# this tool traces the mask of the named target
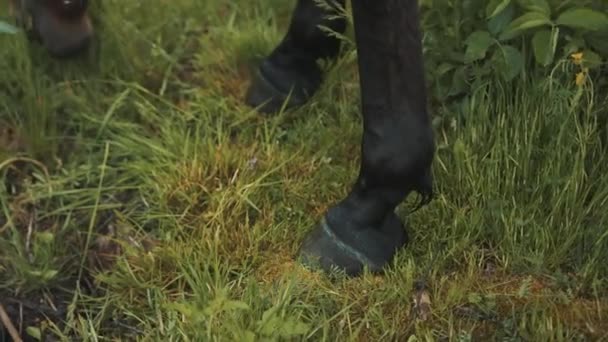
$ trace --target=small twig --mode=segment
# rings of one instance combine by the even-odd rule
[[[23,342],[18,332],[13,324],[10,319],[2,304],[0,304],[0,320],[8,332],[14,342]]]
[[[43,295],[47,302],[50,307],[56,312],[58,311],[57,307],[54,304],[53,299],[47,294],[49,293],[44,293],[44,295]]]

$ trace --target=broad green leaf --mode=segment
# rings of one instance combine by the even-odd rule
[[[551,30],[541,30],[536,32],[532,40],[532,44],[535,58],[538,64],[544,66],[548,66],[553,62],[559,34],[559,27],[555,27]]]
[[[18,32],[18,28],[10,24],[3,21],[0,21],[0,33],[3,33],[14,34]]]
[[[551,21],[549,17],[545,14],[538,12],[529,12],[514,20],[500,37],[501,40],[506,40],[511,39],[517,36],[527,30],[538,27],[549,25],[551,25]]]
[[[490,2],[486,8],[486,14],[488,19],[496,16],[501,13],[506,8],[510,5],[512,0],[494,0]]]
[[[584,29],[594,31],[608,28],[608,15],[601,12],[586,8],[574,8],[576,9],[571,9],[561,14],[556,21],[556,24],[578,29]]]
[[[509,81],[515,78],[523,69],[524,64],[524,60],[523,56],[519,50],[511,46],[505,46],[502,48],[505,61],[507,67],[506,72],[506,77]]]
[[[519,5],[527,12],[538,12],[544,14],[548,17],[550,17],[551,13],[551,9],[549,3],[545,0],[518,0]]]
[[[590,50],[584,50],[583,53],[582,66],[587,68],[592,69],[596,68],[602,65],[602,58],[596,53]]]
[[[523,69],[524,64],[524,60],[523,56],[520,51],[512,46],[507,45],[499,47],[492,58],[495,62],[495,66],[502,76],[508,81],[513,80]]]
[[[550,57],[550,45],[551,30],[540,30],[535,33],[532,40],[532,45],[535,59],[538,64],[545,66],[548,64],[547,61]]]
[[[448,63],[442,63],[434,70],[434,74],[438,77],[440,77],[447,73],[455,68],[455,65]]]
[[[483,31],[475,31],[466,39],[465,43],[467,47],[465,52],[464,63],[470,63],[477,60],[483,59],[486,55],[487,51],[494,41],[489,32]]]
[[[497,15],[489,19],[487,24],[488,30],[493,36],[497,36],[504,31],[507,26],[512,22],[515,15],[515,7],[511,2],[508,6]]]
[[[457,69],[454,72],[449,92],[448,91],[448,96],[452,96],[460,94],[468,90],[468,86],[466,80],[466,67],[462,66]]]

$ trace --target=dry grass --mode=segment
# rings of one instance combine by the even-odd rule
[[[329,206],[345,195],[357,172],[361,124],[355,58],[351,43],[329,75],[319,94],[304,108],[274,116],[261,116],[241,103],[252,65],[281,38],[291,1],[243,2],[178,0],[167,6],[107,0],[99,13],[101,49],[87,60],[70,63],[53,62],[37,45],[27,45],[23,36],[0,36],[0,87],[0,299],[21,334],[88,340],[301,340],[563,340],[607,338],[608,178],[608,154],[601,142],[605,130],[596,119],[606,115],[605,97],[587,85],[578,88],[571,81],[574,68],[557,69],[551,88],[547,79],[531,79],[511,87],[497,80],[470,95],[466,106],[435,108],[438,149],[434,172],[438,196],[430,205],[410,216],[408,201],[398,212],[409,221],[412,244],[401,252],[384,276],[367,274],[355,280],[305,269],[293,259],[304,236]]]

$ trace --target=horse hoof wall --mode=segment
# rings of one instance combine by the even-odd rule
[[[300,262],[306,266],[319,269],[329,273],[335,270],[343,271],[350,276],[359,276],[366,267],[371,273],[380,273],[387,264],[391,262],[397,251],[407,243],[408,239],[404,226],[395,213],[390,213],[380,227],[353,227],[351,222],[344,220],[339,221],[329,220],[327,214],[322,220],[305,239],[299,253]]]
[[[259,112],[266,114],[276,113],[284,109],[289,109],[302,106],[307,102],[318,87],[320,82],[320,71],[314,70],[308,76],[294,68],[294,70],[287,70],[274,66],[269,61],[264,61],[256,71],[253,76],[252,81],[245,98],[245,103],[250,106],[258,109]]]

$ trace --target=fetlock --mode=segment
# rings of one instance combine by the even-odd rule
[[[362,160],[360,172],[357,184],[361,192],[377,192],[387,189],[394,197],[386,200],[394,201],[396,205],[408,194],[414,190],[424,196],[429,196],[432,191],[432,178],[430,170],[435,151],[434,137],[430,123],[412,119],[406,115],[400,115],[399,119],[369,120],[364,130],[362,145]]]

